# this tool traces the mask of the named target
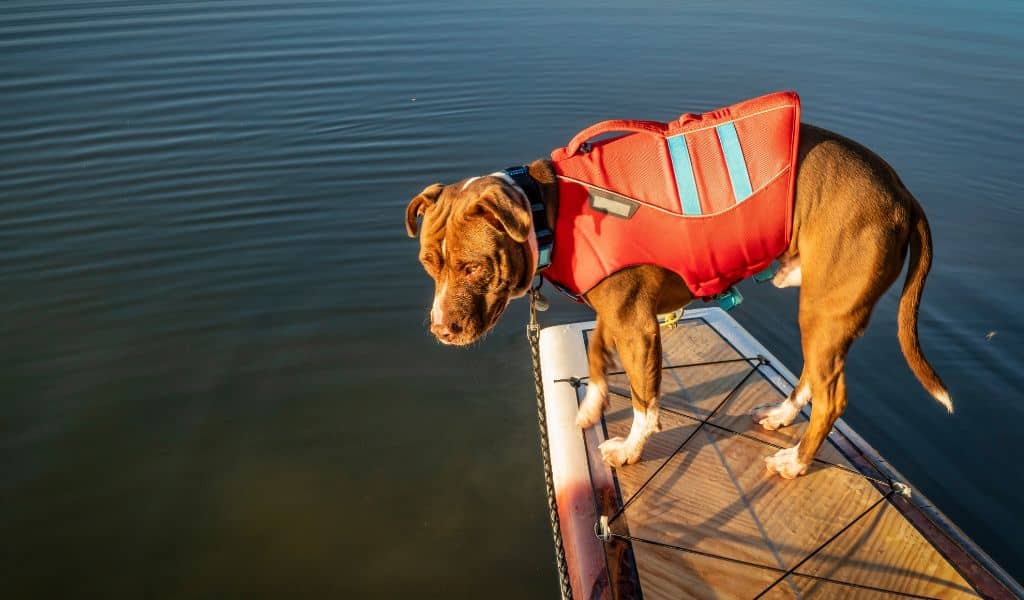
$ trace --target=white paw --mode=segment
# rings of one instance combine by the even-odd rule
[[[620,437],[611,438],[600,444],[599,448],[605,463],[613,467],[617,467],[627,464],[633,464],[638,461],[642,452],[642,446],[638,448],[638,445],[630,444],[629,441]]]
[[[797,287],[801,285],[802,279],[801,265],[799,257],[798,257],[783,260],[780,268],[773,278],[772,283],[776,288]]]
[[[781,402],[765,404],[755,407],[751,413],[752,418],[755,423],[767,430],[773,430],[790,425],[794,420],[800,409],[787,399]]]
[[[797,446],[780,450],[773,455],[765,458],[766,469],[770,472],[774,472],[786,479],[793,479],[806,473],[808,465],[799,461],[798,455],[799,449],[799,444]]]
[[[585,397],[578,410],[576,421],[577,426],[583,429],[587,429],[599,421],[603,412],[608,404],[608,399],[607,388],[605,384],[600,384],[592,383],[587,386],[587,392]]]

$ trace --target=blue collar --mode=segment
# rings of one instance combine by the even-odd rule
[[[539,272],[550,266],[554,242],[553,230],[548,221],[546,206],[543,201],[539,184],[531,177],[526,166],[508,167],[502,171],[512,179],[525,193],[532,213],[532,222],[537,241],[538,251],[536,271]]]

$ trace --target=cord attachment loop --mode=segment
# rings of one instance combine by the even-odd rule
[[[603,542],[607,542],[612,538],[609,526],[609,519],[607,515],[601,515],[597,523],[595,523],[594,529],[596,537]]]

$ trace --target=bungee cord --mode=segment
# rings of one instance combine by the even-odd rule
[[[668,407],[660,407],[665,412],[699,422],[697,426],[611,516],[602,516],[595,526],[595,534],[605,545],[615,538],[626,541],[652,545],[744,566],[779,573],[778,577],[755,596],[755,600],[762,598],[779,584],[791,577],[823,582],[863,590],[890,594],[900,597],[929,599],[933,597],[857,583],[798,571],[798,569],[820,553],[863,518],[875,511],[895,495],[910,496],[910,487],[888,477],[869,455],[863,457],[871,468],[883,477],[875,477],[846,466],[817,458],[813,459],[815,463],[838,469],[863,478],[887,490],[882,496],[788,569],[739,559],[723,555],[613,531],[611,527],[641,495],[663,470],[688,444],[701,430],[710,429],[729,433],[777,449],[784,448],[777,444],[711,421],[738,393],[748,381],[764,366],[777,371],[766,357],[760,355],[662,367],[662,371],[743,362],[750,364],[750,369],[716,405],[705,417],[701,419]],[[539,327],[536,316],[539,292],[535,286],[530,293],[530,320],[527,330],[533,361],[542,452],[549,509],[549,516],[556,549],[556,563],[563,598],[572,599],[572,594],[554,493],[548,444],[546,414],[539,354]],[[555,379],[554,383],[567,383],[577,390],[589,383],[589,376]],[[628,395],[609,389],[610,394],[629,399]],[[615,371],[607,375],[623,375],[625,371]]]

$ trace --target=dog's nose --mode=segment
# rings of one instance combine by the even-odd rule
[[[443,341],[451,341],[456,335],[462,331],[462,327],[458,324],[454,322],[449,322],[445,323],[432,323],[430,328],[432,333],[439,339]]]

